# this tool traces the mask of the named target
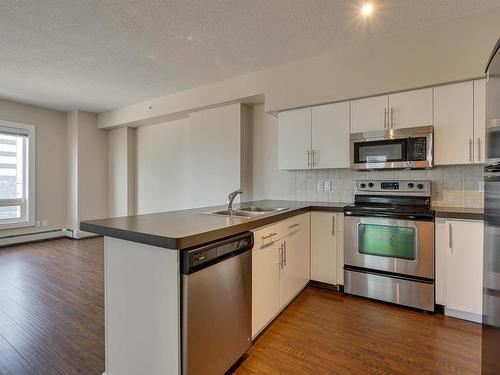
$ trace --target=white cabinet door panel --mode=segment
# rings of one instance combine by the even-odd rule
[[[387,114],[388,108],[388,95],[379,96],[351,101],[351,119],[350,133],[366,132],[371,131],[383,131],[386,127],[386,122],[388,122],[388,118]]]
[[[278,146],[279,162],[279,170],[308,169],[308,153],[311,148],[311,108],[300,109],[282,112],[279,115],[279,142]]]
[[[486,80],[484,79],[474,81],[474,163],[485,163],[485,140],[486,118]]]
[[[454,310],[478,315],[482,315],[482,296],[483,274],[483,229],[484,227],[482,222],[472,222],[450,220],[446,222],[447,228],[446,228],[450,241],[448,248],[446,259],[446,308]]]
[[[337,244],[338,231],[337,233],[338,221],[337,214],[325,212],[311,212],[311,280],[332,284],[337,284],[338,269],[337,260],[338,251]]]
[[[423,89],[404,92],[389,95],[389,111],[390,123],[392,128],[403,128],[423,126],[429,126],[433,124],[433,107],[432,88]]]
[[[473,162],[473,122],[474,118],[473,101],[473,82],[463,82],[434,88],[434,120],[435,142],[434,153],[436,165],[469,164]]]
[[[446,221],[442,220],[436,219],[435,228],[435,295],[436,303],[441,305],[446,306],[446,268],[447,254],[449,250],[449,240]]]
[[[282,269],[280,306],[283,307],[289,303],[292,298],[307,284],[310,278],[310,214],[306,213],[296,217],[286,223],[294,227],[290,229],[290,234],[284,240],[284,245],[282,261],[283,265]]]
[[[314,152],[313,160],[314,160],[313,168],[349,168],[349,102],[343,102],[314,107],[312,109],[312,149]]]
[[[253,251],[252,256],[252,337],[255,337],[273,318],[278,312],[280,308],[280,285],[279,244],[274,244],[267,247]]]

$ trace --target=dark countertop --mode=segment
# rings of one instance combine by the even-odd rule
[[[170,249],[182,250],[257,228],[294,216],[303,212],[312,211],[343,212],[343,208],[350,203],[340,202],[314,202],[271,200],[258,201],[241,203],[242,207],[251,205],[271,208],[288,207],[287,210],[259,217],[249,218],[228,217],[206,214],[208,212],[225,209],[224,205],[160,213],[94,220],[82,222],[80,226],[81,230],[97,234]],[[475,220],[483,220],[483,209],[469,208],[439,207],[433,207],[436,217]],[[235,209],[241,205],[236,204]]]
[[[284,201],[280,200],[263,200],[262,201],[246,202],[240,205],[245,206],[251,205],[269,208],[289,207],[287,210],[255,218],[246,218],[228,217],[205,214],[204,213],[225,209],[225,206],[216,206],[160,213],[85,221],[80,224],[80,229],[84,231],[125,240],[161,247],[171,249],[186,249],[263,226],[312,210],[319,211],[342,212],[344,207],[350,203]],[[236,203],[234,209],[240,206]]]
[[[440,218],[448,218],[452,219],[454,218],[458,219],[473,220],[484,220],[484,209],[480,208],[473,208],[445,207],[433,206],[435,213],[435,217]]]

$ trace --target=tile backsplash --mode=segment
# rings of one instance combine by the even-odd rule
[[[483,165],[461,165],[459,166],[447,166],[435,167],[431,170],[398,170],[376,171],[355,171],[348,169],[336,169],[289,171],[282,172],[282,182],[281,191],[283,199],[305,201],[353,202],[354,197],[354,181],[365,179],[379,180],[386,179],[419,179],[432,181],[432,204],[436,206],[482,208],[484,196],[480,185],[483,178]],[[325,183],[330,184],[330,191],[324,191]]]

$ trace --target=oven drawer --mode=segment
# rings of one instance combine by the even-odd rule
[[[408,276],[412,276],[434,280],[434,221],[418,221],[371,217],[346,216],[344,221],[345,241],[345,265],[393,273]]]
[[[358,272],[353,270],[345,270],[344,275],[345,283],[344,288],[344,292],[350,294],[402,305],[429,311],[434,311],[435,306],[434,295],[434,284],[431,282],[424,282],[373,273]]]

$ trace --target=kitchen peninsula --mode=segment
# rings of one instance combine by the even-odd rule
[[[152,214],[113,218],[82,222],[81,230],[105,236],[105,319],[106,341],[106,373],[123,375],[141,373],[160,374],[181,374],[181,256],[183,252],[215,241],[265,226],[311,211],[342,212],[347,203],[279,201],[267,200],[247,203],[243,205],[271,210],[286,208],[272,213],[247,218],[219,216],[209,213],[226,208],[219,206]]]

